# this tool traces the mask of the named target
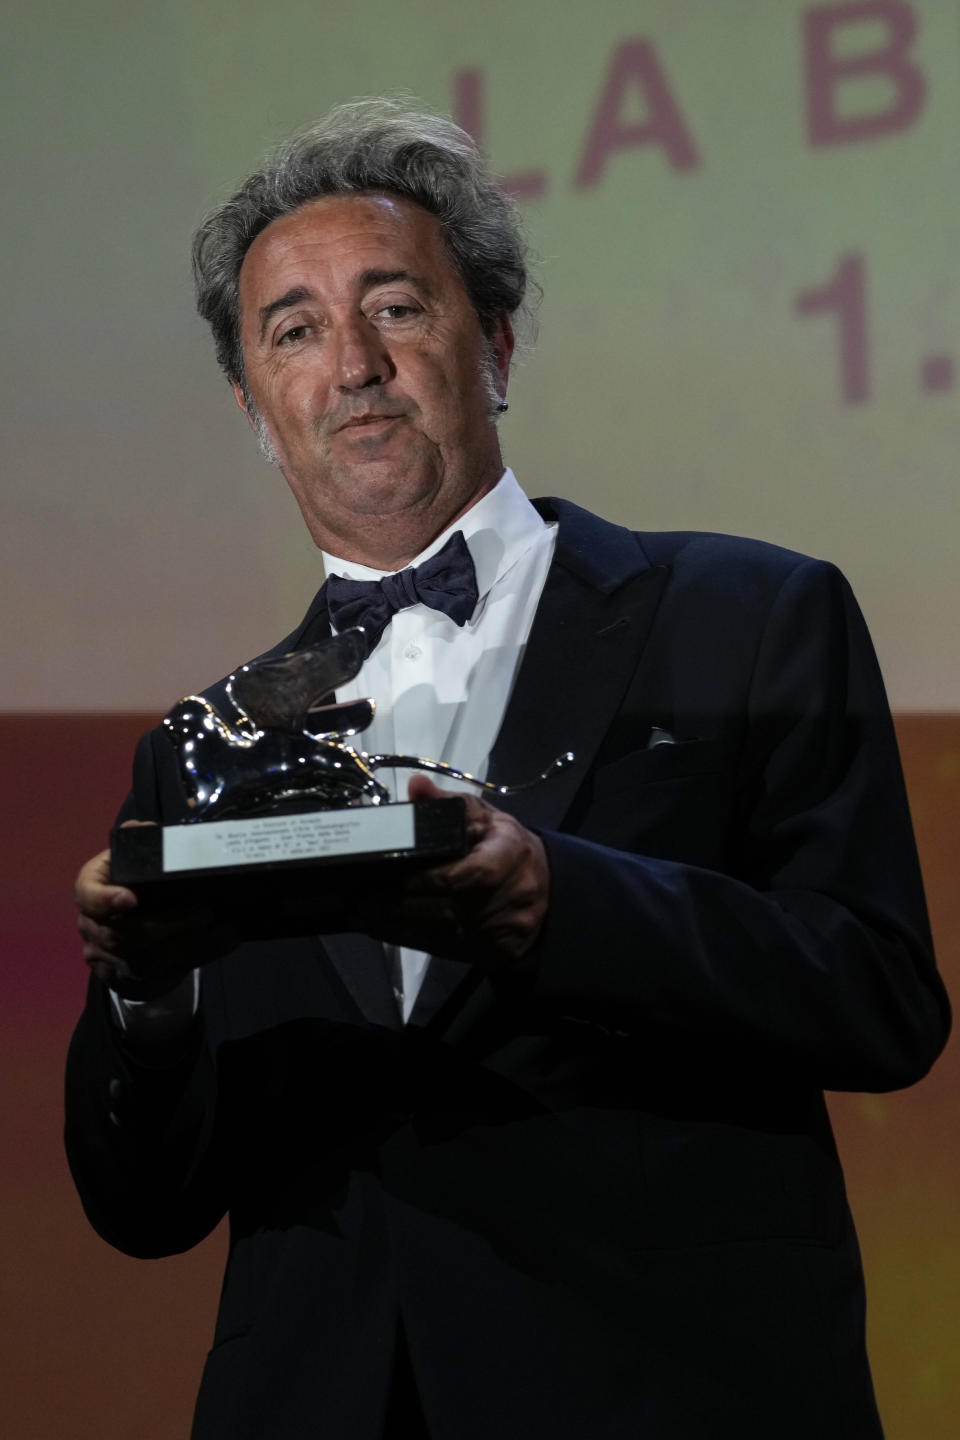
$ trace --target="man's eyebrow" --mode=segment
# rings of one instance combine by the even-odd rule
[[[424,279],[405,269],[390,270],[370,269],[363,272],[359,278],[360,289],[365,290],[402,281],[410,282],[425,291],[429,288]]]
[[[301,285],[293,287],[280,296],[260,308],[259,313],[260,326],[259,331],[259,341],[263,341],[268,321],[278,312],[285,309],[291,308],[305,300],[313,299],[313,293],[306,287]]]

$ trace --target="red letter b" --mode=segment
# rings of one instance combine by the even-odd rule
[[[808,134],[812,145],[827,145],[880,136],[906,128],[917,118],[925,99],[925,78],[907,53],[916,35],[917,23],[912,8],[901,0],[861,0],[857,3],[823,5],[807,11],[804,19]],[[891,82],[895,96],[886,108],[867,114],[844,118],[837,110],[838,93],[842,80],[865,75],[881,75]],[[832,42],[835,29],[865,21],[882,23],[887,35],[881,48],[854,56],[840,57],[833,53]]]

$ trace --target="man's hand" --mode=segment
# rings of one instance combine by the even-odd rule
[[[421,872],[390,896],[377,897],[362,926],[383,940],[499,969],[526,954],[537,940],[547,913],[549,898],[549,866],[541,840],[512,817],[470,794],[464,794],[470,851],[457,861]],[[407,791],[411,800],[453,798],[422,774],[411,778]]]
[[[170,991],[196,966],[229,951],[239,943],[239,934],[208,908],[144,910],[133,891],[109,882],[110,851],[105,849],[81,868],[74,888],[85,963],[101,981],[121,995],[131,999],[151,999]],[[128,826],[148,822],[129,821]]]

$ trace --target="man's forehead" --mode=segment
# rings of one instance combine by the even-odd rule
[[[280,283],[285,288],[295,281],[297,268],[320,265],[359,282],[366,275],[405,270],[422,275],[439,267],[453,274],[437,219],[422,207],[401,197],[375,192],[321,197],[273,221],[256,236],[243,259],[240,275],[241,295]],[[382,263],[374,262],[377,255],[384,257]]]

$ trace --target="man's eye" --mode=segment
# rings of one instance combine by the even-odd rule
[[[375,313],[379,316],[392,320],[400,320],[408,318],[418,313],[417,307],[408,304],[394,303],[382,307]]]
[[[292,326],[281,334],[277,343],[282,345],[299,341],[306,335],[307,327],[301,324],[301,325]]]

